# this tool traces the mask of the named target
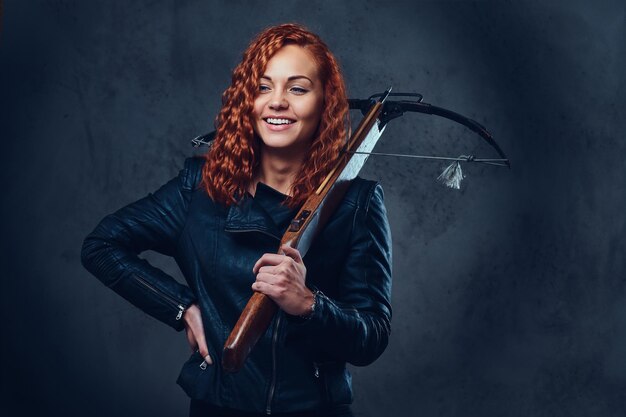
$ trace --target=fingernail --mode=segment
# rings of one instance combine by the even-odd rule
[[[210,355],[208,355],[203,359],[210,365],[214,364],[213,363],[212,359],[211,359]]]

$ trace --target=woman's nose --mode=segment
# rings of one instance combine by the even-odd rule
[[[282,93],[277,91],[272,97],[269,104],[270,109],[274,110],[287,108],[288,107],[288,103],[283,94]]]

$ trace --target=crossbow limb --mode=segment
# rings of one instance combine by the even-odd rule
[[[415,158],[429,160],[447,160],[453,162],[441,174],[437,179],[449,187],[459,189],[461,181],[464,177],[461,168],[461,163],[472,162],[511,168],[510,160],[496,142],[490,132],[478,122],[450,110],[422,102],[423,96],[418,93],[387,93],[389,97],[404,97],[404,99],[395,101],[391,100],[385,100],[380,116],[381,127],[385,125],[390,121],[403,115],[407,112],[421,113],[439,116],[456,122],[466,127],[476,133],[488,143],[497,153],[500,158],[478,158],[473,155],[461,155],[456,157],[446,156],[435,156],[391,153],[369,152],[352,152],[378,156]],[[349,99],[349,109],[354,110],[360,110],[364,116],[384,93],[373,95],[366,99]],[[194,147],[209,145],[214,138],[216,131],[196,137],[191,141]]]

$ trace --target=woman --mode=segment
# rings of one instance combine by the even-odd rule
[[[185,329],[193,353],[184,366],[177,381],[191,398],[191,416],[248,415],[349,416],[352,399],[351,378],[345,367],[346,362],[361,366],[371,363],[386,349],[390,328],[391,246],[381,186],[359,178],[354,180],[342,202],[303,260],[297,250],[283,245],[281,255],[276,254],[281,237],[297,210],[329,171],[346,138],[348,107],[344,83],[336,60],[320,38],[299,25],[287,24],[266,29],[253,40],[233,74],[232,83],[223,96],[223,106],[216,120],[217,132],[213,146],[203,158],[188,158],[181,173],[154,193],[104,218],[84,242],[82,254],[83,265],[107,285],[141,309],[178,330]],[[226,373],[221,367],[221,348],[253,291],[263,292],[281,307],[267,332],[258,342],[239,373]],[[183,285],[136,255],[149,249],[174,257],[189,285]]]

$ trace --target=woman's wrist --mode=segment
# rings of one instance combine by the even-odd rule
[[[304,304],[303,312],[297,316],[304,319],[309,319],[314,312],[317,304],[317,291],[312,291],[308,290],[308,294],[307,294],[305,303]]]
[[[182,318],[185,324],[188,325],[191,319],[191,315],[195,314],[197,312],[194,310],[198,310],[199,313],[199,308],[196,303],[192,304],[188,305],[186,309],[183,311]]]

